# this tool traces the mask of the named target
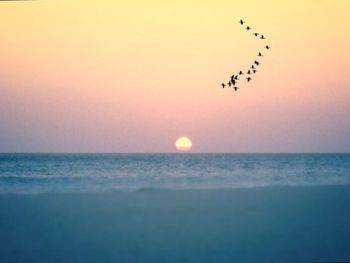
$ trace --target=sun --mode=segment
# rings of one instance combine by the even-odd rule
[[[190,151],[192,147],[192,143],[190,139],[187,137],[181,137],[176,140],[175,145],[177,150],[182,152],[186,152]]]

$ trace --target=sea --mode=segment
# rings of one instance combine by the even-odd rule
[[[350,154],[19,154],[0,154],[0,193],[32,194],[54,192],[106,192],[118,190],[132,191],[137,190],[170,189],[178,190],[185,189],[216,189],[247,188],[277,186],[309,186],[350,185]]]
[[[275,262],[350,262],[350,154],[192,154],[0,154],[0,262],[18,263],[22,262],[93,263],[136,262],[145,263],[152,262],[183,263],[212,262],[268,263]]]

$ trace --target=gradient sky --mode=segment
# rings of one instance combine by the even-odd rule
[[[177,137],[187,136],[193,140],[193,152],[350,152],[350,1],[231,1],[189,1],[140,1],[38,0],[17,2],[0,2],[0,152],[175,152],[174,143]],[[249,66],[265,42],[273,47],[263,59],[261,67],[253,82],[242,85],[238,93],[220,87],[220,83],[239,70]],[[263,32],[268,39],[264,42],[258,41],[242,29],[238,22],[243,17],[258,32]]]

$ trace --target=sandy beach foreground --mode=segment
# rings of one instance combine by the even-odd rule
[[[305,262],[350,260],[350,186],[328,186],[326,187],[287,187],[217,190],[150,190],[130,192],[90,193],[71,193],[24,195],[0,195],[0,262],[236,262]]]

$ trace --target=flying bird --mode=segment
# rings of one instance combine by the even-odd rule
[[[228,86],[231,86],[231,81],[229,81],[228,84]]]
[[[266,49],[270,49],[270,46],[266,45],[265,47]]]
[[[239,88],[236,86],[233,87],[236,92]]]
[[[239,75],[242,75],[244,73],[241,71],[239,71]]]
[[[251,71],[249,70],[248,69],[247,74],[251,74]]]
[[[233,87],[236,83],[236,79],[235,81],[234,76],[235,75],[231,76],[231,80],[230,81]]]
[[[226,85],[224,83],[221,84],[223,89],[224,88],[225,88]]]
[[[257,37],[259,34],[260,33],[255,33],[253,34]]]
[[[255,68],[253,71],[254,75],[257,71]]]
[[[262,36],[259,38],[263,39],[267,39],[263,36],[265,35],[260,35]]]
[[[262,57],[263,56],[261,52],[260,53],[259,51],[258,56]]]
[[[255,60],[254,63],[258,66],[260,63],[259,62]]]
[[[250,30],[251,29],[248,25],[246,28],[246,30]]]
[[[238,22],[242,25],[246,22],[241,19],[241,20]]]
[[[252,64],[251,69],[255,69],[254,64],[253,66]]]
[[[248,82],[253,79],[251,77],[247,77],[247,82]]]

